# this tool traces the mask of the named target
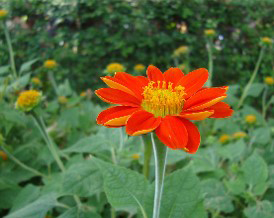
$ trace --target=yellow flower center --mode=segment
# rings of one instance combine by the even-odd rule
[[[173,85],[170,81],[168,84],[164,81],[157,81],[157,85],[155,82],[151,81],[144,89],[143,94],[144,98],[141,105],[143,109],[153,114],[156,117],[160,117],[158,116],[164,117],[168,115],[175,115],[180,114],[183,108],[185,100],[184,97],[185,94],[184,87],[179,85],[174,88],[173,89]]]
[[[18,98],[16,104],[16,108],[20,109],[24,111],[29,111],[33,109],[36,105],[38,105],[41,99],[41,93],[35,90],[29,90],[21,93]]]
[[[0,12],[0,18],[5,18],[3,17],[7,16],[8,13],[9,12],[3,9],[1,9]]]

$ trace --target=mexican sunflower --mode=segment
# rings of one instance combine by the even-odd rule
[[[207,80],[209,75],[207,70],[203,68],[195,70],[186,75],[178,68],[171,68],[163,73],[157,68],[151,65],[147,69],[147,78],[142,76],[135,76],[122,72],[117,72],[114,77],[106,76],[101,79],[111,88],[101,88],[96,91],[97,96],[105,102],[118,105],[109,108],[101,112],[98,116],[97,123],[104,126],[117,128],[118,127],[126,126],[126,131],[128,135],[135,136],[148,133],[154,131],[160,140],[164,144],[172,149],[182,149],[189,153],[195,153],[200,145],[200,135],[198,129],[190,120],[203,120],[207,118],[223,118],[231,116],[233,112],[229,105],[221,101],[227,97],[226,92],[229,87],[221,87],[211,88],[203,86]]]

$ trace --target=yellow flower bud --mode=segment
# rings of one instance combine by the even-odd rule
[[[4,152],[0,150],[0,156],[2,159],[2,160],[6,161],[8,158],[7,154]]]
[[[59,96],[58,98],[58,102],[61,104],[66,104],[68,101],[67,97],[63,96]]]
[[[244,138],[248,135],[244,132],[237,132],[233,134],[233,138],[237,139]]]
[[[268,37],[265,37],[261,38],[261,41],[263,44],[270,45],[272,44],[272,39]]]
[[[8,11],[3,9],[0,9],[0,20],[6,18],[8,14]]]
[[[184,54],[188,53],[189,49],[188,46],[182,46],[178,47],[175,51],[174,49],[173,55],[174,57],[178,57]]]
[[[85,97],[87,95],[86,91],[84,91],[80,93],[81,98],[82,97]]]
[[[265,77],[265,78],[264,80],[265,84],[269,85],[273,85],[274,83],[274,78],[272,77]]]
[[[230,136],[228,134],[224,134],[220,136],[219,141],[220,142],[223,144],[227,143],[230,139]]]
[[[41,102],[42,96],[41,92],[34,90],[27,90],[29,91],[25,91],[21,92],[16,102],[16,109],[22,110],[22,111],[26,112],[30,111],[35,107]]]
[[[50,60],[46,60],[44,63],[44,67],[50,69],[52,69],[56,67],[57,66],[57,62],[54,60],[48,59]]]
[[[140,72],[144,71],[145,70],[145,66],[142,64],[138,64],[134,66],[134,70]]]
[[[40,79],[37,77],[33,77],[31,80],[32,83],[36,85],[40,85],[39,86],[42,84]]]
[[[245,116],[245,121],[250,124],[252,124],[256,122],[256,116],[252,114],[248,114],[250,115]]]
[[[124,71],[124,66],[122,64],[118,63],[113,63],[109,64],[106,68],[106,71],[109,73],[121,72]]]
[[[214,36],[216,33],[214,29],[206,29],[205,31],[204,29],[204,34],[207,36]]]
[[[140,154],[133,154],[132,157],[132,159],[137,160],[140,158]]]

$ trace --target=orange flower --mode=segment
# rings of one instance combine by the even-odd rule
[[[101,79],[111,88],[102,88],[96,91],[97,96],[101,98],[105,102],[118,105],[103,111],[98,115],[97,122],[99,124],[111,128],[126,126],[126,131],[129,135],[134,136],[148,133],[155,130],[157,136],[164,144],[172,149],[182,149],[189,153],[196,153],[200,144],[200,135],[198,129],[190,120],[202,120],[206,118],[223,118],[231,116],[233,111],[228,104],[221,102],[226,96],[227,87],[211,88],[203,87],[208,78],[208,71],[202,68],[194,71],[186,75],[178,68],[170,68],[163,74],[157,67],[150,65],[147,70],[147,74],[148,78],[141,76],[135,76],[122,72],[117,72],[114,77],[106,76]]]

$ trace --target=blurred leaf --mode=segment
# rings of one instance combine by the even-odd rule
[[[242,139],[235,142],[225,145],[221,147],[219,147],[218,152],[223,158],[228,159],[232,161],[238,161],[242,159],[245,151],[246,149],[246,145],[244,141]]]
[[[273,210],[272,206],[270,202],[265,200],[266,201],[256,202],[258,203],[254,206],[250,206],[244,209],[244,213],[247,218],[259,218],[257,217],[266,218],[273,218]]]
[[[24,76],[20,77],[9,85],[8,84],[7,91],[8,93],[9,91],[9,93],[14,91],[18,91],[22,89],[29,83],[30,77],[30,73],[25,74]]]
[[[270,142],[271,138],[271,132],[269,127],[262,127],[258,128],[251,132],[251,136],[256,138],[255,139],[254,141],[257,143],[264,144],[268,144],[266,143]]]
[[[229,192],[230,192],[235,195],[238,195],[244,192],[245,190],[245,183],[242,178],[237,178],[235,179],[225,180],[225,184],[227,187]]]
[[[250,87],[249,91],[247,93],[248,96],[257,97],[260,95],[264,88],[264,84],[260,83],[253,83]]]
[[[102,217],[98,214],[94,212],[90,211],[82,211],[82,210],[80,211],[76,208],[71,208],[69,209],[65,212],[56,218],[77,218],[75,217],[80,218],[100,218]]]
[[[34,59],[30,61],[23,63],[20,68],[19,73],[20,74],[21,74],[26,71],[29,71],[32,65],[39,60],[39,58],[35,58],[37,59]]]
[[[10,69],[10,66],[8,65],[6,66],[1,66],[0,69],[0,76],[6,74],[4,73],[8,73]]]

